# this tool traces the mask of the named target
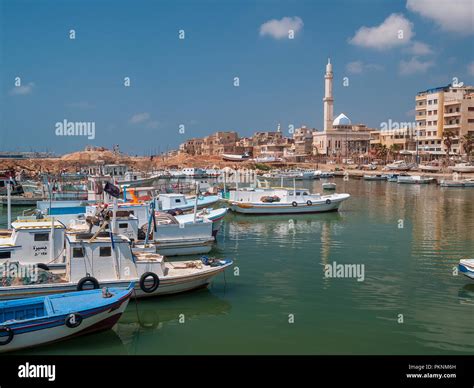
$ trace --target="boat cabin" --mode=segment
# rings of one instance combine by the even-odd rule
[[[66,255],[66,274],[69,281],[75,283],[87,276],[91,276],[95,278],[99,281],[114,280],[136,280],[138,276],[136,266],[131,252],[130,241],[126,236],[120,235],[114,235],[113,240],[113,244],[108,232],[100,233],[94,238],[92,233],[67,234],[65,247]]]
[[[64,263],[63,251],[64,237],[66,229],[65,225],[58,221],[54,221],[54,227],[52,233],[52,221],[49,219],[43,219],[39,220],[33,219],[23,219],[12,223],[12,230],[11,234],[0,239],[0,264],[10,261],[17,261],[23,264],[37,264],[42,263],[46,264],[51,262],[60,263]]]

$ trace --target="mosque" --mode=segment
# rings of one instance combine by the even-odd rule
[[[324,127],[323,131],[313,131],[313,153],[315,154],[339,157],[350,156],[354,154],[365,154],[369,151],[370,145],[370,131],[374,131],[363,124],[353,125],[350,119],[343,113],[339,114],[334,120],[333,115],[334,106],[333,89],[333,74],[332,65],[329,58],[326,66],[325,83],[325,94],[323,100],[324,122]]]

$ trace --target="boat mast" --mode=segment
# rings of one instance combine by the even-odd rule
[[[7,228],[10,229],[11,229],[11,184],[12,182],[11,177],[10,177],[7,183]]]
[[[194,216],[193,223],[196,223],[197,212],[197,208],[199,193],[199,184],[200,183],[196,182],[196,195],[194,207]]]

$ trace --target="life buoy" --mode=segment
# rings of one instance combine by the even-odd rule
[[[7,333],[6,339],[2,341],[0,341],[0,346],[6,345],[8,344],[13,340],[14,334],[13,330],[9,327],[5,326],[0,326],[0,333],[4,332]],[[0,338],[2,338],[1,336]]]
[[[152,272],[145,272],[141,277],[139,283],[141,290],[146,293],[151,293],[155,291],[159,287],[160,281],[158,275]],[[145,283],[150,276],[153,280],[153,284],[149,287],[146,286]]]
[[[78,313],[69,313],[65,320],[65,325],[70,328],[75,328],[79,326],[82,322],[83,320],[82,316]]]
[[[312,201],[311,200],[307,200],[306,204],[309,206],[312,206]]]
[[[331,204],[331,200],[329,199],[327,199],[326,201],[326,205],[327,203],[328,205]]]
[[[298,205],[296,201],[293,201],[292,204],[293,207],[297,207]]]
[[[84,287],[85,284],[90,283],[93,285],[93,289],[98,289],[99,287],[99,283],[97,279],[93,277],[89,276],[86,276],[79,280],[78,284],[77,285],[77,291],[83,291]]]

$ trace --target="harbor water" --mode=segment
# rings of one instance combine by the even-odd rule
[[[234,267],[216,278],[209,288],[176,296],[132,301],[114,330],[20,352],[29,355],[90,354],[158,354],[472,354],[474,350],[474,282],[455,272],[459,258],[474,257],[474,189],[442,188],[435,185],[410,185],[337,178],[337,192],[350,192],[351,198],[343,204],[339,212],[292,216],[248,216],[231,214],[227,216],[212,255],[234,259]],[[327,277],[326,265],[336,268],[337,264],[358,264],[364,271],[357,277]],[[306,181],[299,184],[315,192],[321,192],[321,181]],[[6,207],[0,213],[1,228],[6,226]],[[23,209],[16,208],[13,215],[20,214]]]

